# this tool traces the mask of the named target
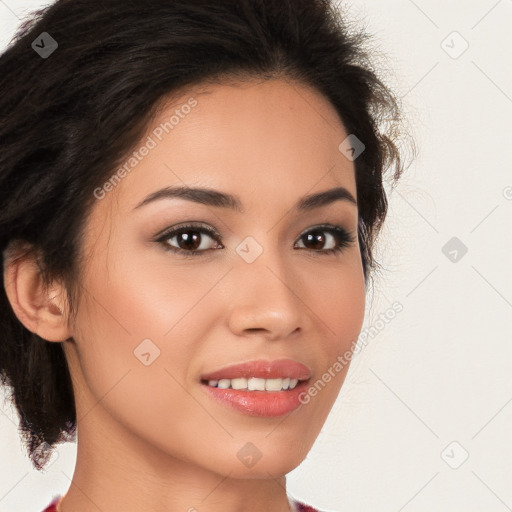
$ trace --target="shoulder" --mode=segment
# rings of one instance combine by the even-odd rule
[[[52,500],[48,505],[42,512],[57,512],[57,508],[56,507],[61,497],[59,494],[58,496],[54,496]]]

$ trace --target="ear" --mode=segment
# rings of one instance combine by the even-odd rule
[[[52,284],[49,289],[45,289],[36,259],[36,255],[31,254],[23,257],[10,256],[5,258],[4,269],[4,284],[7,296],[13,310],[20,322],[30,331],[49,341],[64,341],[72,336],[67,323],[67,317],[69,310],[64,286],[59,283]]]

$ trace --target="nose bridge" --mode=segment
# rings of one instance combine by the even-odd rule
[[[293,265],[288,264],[278,245],[270,242],[272,235],[265,237],[265,246],[248,237],[236,249],[238,254],[235,262],[234,277],[237,289],[232,307],[231,321],[233,330],[240,331],[246,329],[264,329],[272,332],[274,337],[284,337],[299,327],[303,327],[304,317],[304,309],[294,274]]]

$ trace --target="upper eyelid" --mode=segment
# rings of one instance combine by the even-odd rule
[[[194,221],[189,222],[185,222],[174,227],[170,227],[166,228],[156,235],[156,239],[162,239],[163,237],[167,237],[172,233],[178,232],[185,229],[196,229],[203,230],[207,232],[207,234],[214,234],[220,238],[222,236],[219,231],[212,227],[208,225],[200,223],[198,224]]]

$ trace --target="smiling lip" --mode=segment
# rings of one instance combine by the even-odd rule
[[[249,378],[253,377],[269,379],[274,378],[287,378],[302,380],[310,379],[311,373],[308,367],[291,359],[281,359],[276,361],[256,360],[233,365],[208,373],[202,374],[200,378],[204,381],[213,380],[241,378]]]
[[[234,365],[201,375],[202,387],[207,395],[220,403],[250,416],[269,417],[276,417],[288,414],[300,407],[302,403],[300,398],[307,388],[311,373],[308,367],[291,359],[283,359],[275,361],[256,360]],[[268,379],[279,378],[287,378],[299,380],[295,388],[277,391],[219,388],[208,385],[208,381],[213,380],[244,378],[250,379],[251,377]]]

